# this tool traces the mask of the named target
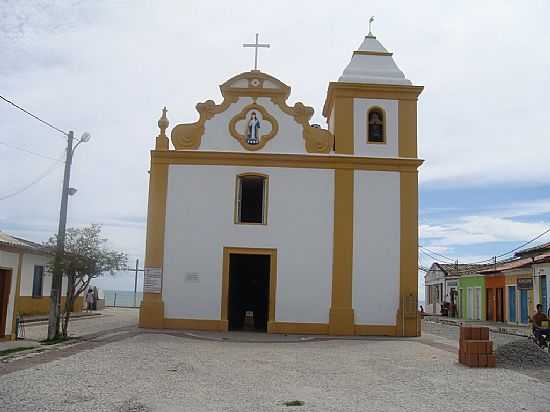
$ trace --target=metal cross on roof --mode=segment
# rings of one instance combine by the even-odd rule
[[[372,33],[372,24],[374,20],[374,16],[371,16],[369,20],[369,31],[368,36],[373,37],[375,36]]]
[[[249,47],[251,48],[255,48],[254,70],[258,70],[257,68],[258,52],[258,48],[269,48],[271,44],[260,44],[258,43],[259,35],[260,34],[256,33],[256,40],[254,44],[243,44],[243,47],[247,48]]]

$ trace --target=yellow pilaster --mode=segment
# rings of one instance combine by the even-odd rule
[[[400,254],[401,256],[400,267],[400,308],[397,315],[397,327],[396,334],[399,336],[417,336],[419,332],[417,323],[418,313],[417,309],[418,289],[418,172],[404,172],[400,172],[401,226]]]
[[[152,162],[150,171],[149,194],[147,224],[145,264],[145,268],[158,268],[163,269],[164,239],[165,229],[166,196],[167,192],[168,168],[168,164],[160,164]],[[164,306],[161,293],[144,293],[140,311],[139,327],[148,328],[163,328],[164,314]]]
[[[399,142],[398,146],[399,157],[417,158],[417,100],[399,100],[398,105],[398,118]]]
[[[354,170],[347,170],[335,168],[334,203],[333,262],[331,308],[329,314],[329,335],[354,335],[354,313],[352,303],[353,240]],[[354,154],[353,108],[353,98],[348,97],[336,98],[335,105],[335,151],[339,154]]]

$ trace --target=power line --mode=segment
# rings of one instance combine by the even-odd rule
[[[0,201],[13,197],[27,190],[33,186],[38,183],[48,175],[54,171],[60,164],[56,160],[44,173],[40,175],[34,180],[25,186],[13,192],[3,196],[0,196]]]
[[[494,263],[495,259],[501,258],[517,251],[521,249],[539,239],[550,232],[550,228],[539,234],[533,238],[514,248],[509,251],[505,252],[484,260],[472,262],[461,262],[461,264],[473,265],[480,264]],[[433,259],[436,261],[439,260],[432,255],[435,255],[444,258],[454,263],[457,261],[453,259],[446,256],[433,251],[423,246],[419,245],[420,252],[421,252]]]
[[[505,253],[500,254],[492,258],[482,261],[476,262],[471,263],[473,264],[477,264],[490,262],[496,259],[503,257],[519,250],[539,239],[543,236],[549,233],[550,233],[550,228],[549,228],[535,237],[522,244],[515,248]]]
[[[19,146],[13,145],[9,143],[0,140],[0,144],[4,145],[11,148],[30,154],[47,159],[56,161],[61,162],[63,162],[63,158],[55,158],[35,152]]]
[[[424,250],[420,249],[420,253],[425,255],[426,256],[427,256],[436,262],[439,260],[437,257],[429,253]]]
[[[63,134],[63,135],[68,136],[68,133],[67,133],[59,128],[35,115],[20,106],[19,106],[10,100],[0,95],[0,98],[8,103],[13,106],[39,121],[56,131]]]
[[[450,258],[446,256],[429,249],[421,245],[419,245],[419,249],[420,248],[433,254],[443,258],[449,261],[454,263],[456,260],[457,259]]]

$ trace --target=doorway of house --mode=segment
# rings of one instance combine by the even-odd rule
[[[228,323],[229,330],[267,331],[267,322],[269,318],[269,313],[270,255],[252,254],[230,254],[229,265],[228,315]]]
[[[11,271],[0,269],[0,337],[6,336],[5,335],[7,314],[8,310],[8,304],[10,292],[11,282]]]

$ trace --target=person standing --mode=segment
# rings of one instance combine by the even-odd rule
[[[88,312],[92,311],[95,299],[93,289],[90,288],[87,293],[86,295],[87,311]]]

